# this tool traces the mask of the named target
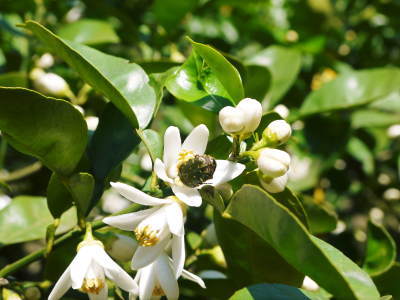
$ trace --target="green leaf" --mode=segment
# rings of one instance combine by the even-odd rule
[[[275,198],[278,202],[284,206],[297,217],[306,228],[310,227],[309,226],[308,218],[305,210],[302,203],[299,199],[289,188],[285,188],[285,190],[279,193],[277,193],[268,196]]]
[[[266,242],[249,228],[234,220],[222,217],[219,213],[214,212],[214,222],[219,244],[223,251],[228,267],[228,274],[235,284],[236,288],[261,282],[282,283],[296,286],[300,286],[303,282],[304,276],[293,267],[275,250]]]
[[[58,218],[67,210],[73,205],[73,200],[71,194],[61,181],[57,174],[53,173],[48,184],[47,191],[47,202],[48,208],[53,217],[54,218]]]
[[[220,213],[224,212],[225,206],[224,201],[222,197],[219,193],[213,186],[209,185],[205,185],[199,190],[203,200],[210,204],[211,205]]]
[[[190,41],[193,47],[193,50],[199,54],[203,58],[207,64],[215,74],[218,79],[222,84],[230,96],[234,103],[237,103],[244,98],[244,91],[240,74],[236,68],[218,51],[210,46],[203,44],[195,42],[191,39]]]
[[[25,196],[18,196],[12,200],[12,201],[7,207],[0,211],[0,245],[6,245],[44,238],[46,234],[46,229],[49,224],[53,223],[53,219],[47,207],[46,200],[44,197]],[[75,210],[70,208],[61,218],[60,225],[56,233],[62,233],[72,228],[76,223]]]
[[[398,90],[400,83],[400,70],[395,68],[383,68],[379,69],[373,69],[348,73],[339,76],[334,80],[325,84],[319,89],[311,93],[305,100],[300,110],[302,116],[318,113],[342,109],[347,109],[352,107],[370,103]]]
[[[367,271],[371,276],[376,276],[381,274],[388,270],[394,264],[396,257],[396,245],[393,239],[387,231],[382,225],[377,224],[370,220],[368,223],[367,240],[366,249],[365,260],[363,264],[363,269]]]
[[[67,175],[71,174],[80,160],[86,147],[87,141],[87,126],[80,112],[69,103],[65,101],[46,97],[34,91],[21,88],[0,88],[0,128],[8,142],[16,149],[21,152],[38,158],[49,168],[53,171],[60,174]]]
[[[400,263],[396,262],[390,269],[383,273],[377,276],[373,277],[374,282],[378,288],[382,295],[388,294],[392,295],[394,299],[399,299],[400,297],[400,287],[399,283],[400,277]]]
[[[167,29],[168,32],[176,28],[184,17],[184,16],[195,8],[199,0],[188,0],[184,1],[166,0],[155,0],[152,9],[152,13],[153,13],[157,23],[158,23]]]
[[[67,182],[68,188],[77,206],[79,211],[84,215],[88,214],[94,188],[94,177],[90,174],[81,172],[76,174],[69,178]]]
[[[356,128],[371,127],[386,127],[399,122],[400,118],[400,113],[396,113],[376,110],[370,109],[359,109],[354,112],[351,116],[352,127],[358,129]]]
[[[292,286],[281,284],[270,284],[262,283],[247,287],[235,292],[233,296],[228,299],[231,300],[305,300],[309,299],[302,291],[302,290]]]
[[[373,154],[365,143],[359,139],[355,137],[352,137],[349,141],[348,145],[347,146],[347,151],[356,159],[362,163],[363,170],[366,174],[371,175],[374,173],[375,166],[374,165],[374,158]]]
[[[160,158],[161,159],[163,151],[163,142],[161,137],[159,133],[151,129],[147,129],[142,131],[140,130],[137,132],[140,137],[142,141],[145,145],[148,152],[153,162],[158,158]]]
[[[0,86],[11,87],[26,87],[27,85],[27,77],[25,73],[21,72],[8,72],[10,73],[0,74]]]
[[[212,156],[217,159],[226,159],[231,151],[232,146],[232,142],[228,136],[224,135],[221,135],[212,140],[207,144],[207,148],[206,153]]]
[[[313,197],[306,196],[302,196],[303,202],[308,218],[311,233],[316,234],[326,233],[333,231],[336,227],[338,218],[333,206],[329,202],[325,201],[322,203],[316,203]]]
[[[271,86],[272,76],[270,72],[266,67],[258,65],[246,65],[246,72],[247,76],[245,80],[244,85],[245,93],[246,97],[252,98],[261,101],[265,98],[270,87]]]
[[[349,299],[379,299],[379,294],[372,281],[364,271],[342,253],[329,244],[309,234],[306,229],[296,217],[283,206],[257,186],[245,185],[234,195],[227,209],[227,215],[247,226],[267,242],[286,260],[298,270],[314,279],[318,284],[338,298]]]
[[[88,45],[92,45],[106,43],[119,43],[119,38],[110,23],[105,21],[92,19],[81,19],[81,20],[61,26],[57,32],[60,38],[74,42]]]
[[[301,67],[301,55],[300,51],[280,46],[271,46],[252,56],[246,60],[246,64],[258,65],[267,67],[271,73],[272,77],[270,88],[265,100],[269,102],[269,107],[273,107],[280,100],[293,84],[297,77]]]
[[[85,81],[108,99],[126,115],[135,129],[138,125],[142,128],[146,127],[149,123],[153,115],[156,104],[156,95],[154,90],[149,84],[149,78],[139,65],[131,63],[124,59],[106,54],[92,48],[79,44],[63,40],[58,37],[41,25],[32,21],[27,21],[25,27],[30,30],[45,44],[55,53],[66,61],[81,77]]]

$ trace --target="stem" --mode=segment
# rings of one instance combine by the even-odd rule
[[[40,162],[36,162],[32,164],[20,169],[14,171],[6,175],[0,176],[0,181],[8,182],[11,181],[17,180],[32,174],[41,169],[42,165],[42,163]]]
[[[236,136],[233,136],[232,148],[232,152],[229,159],[232,160],[236,160],[238,157],[240,153],[240,148],[241,140],[240,136],[234,135]]]
[[[30,254],[6,266],[0,270],[0,278],[4,277],[14,272],[38,259],[44,257],[46,252],[46,248],[43,248]],[[54,243],[53,249],[57,248],[65,242],[75,237],[81,236],[85,233],[80,228],[76,228],[66,233],[57,239]],[[112,216],[132,212],[137,211],[140,207],[140,205],[135,204],[117,213],[110,215]],[[108,225],[97,219],[96,221],[89,223],[93,230],[100,229]]]

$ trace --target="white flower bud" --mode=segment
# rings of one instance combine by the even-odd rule
[[[257,100],[249,98],[244,98],[246,99],[241,100],[237,106],[236,108],[242,112],[243,114],[243,121],[245,126],[243,134],[244,133],[250,133],[256,130],[260,123],[262,116],[262,108],[261,104]]]
[[[96,130],[99,123],[99,118],[94,116],[89,116],[85,118],[85,120],[87,124],[88,128],[90,131],[94,131]]]
[[[140,164],[141,168],[144,170],[149,172],[152,171],[153,167],[152,159],[151,158],[149,154],[150,153],[146,153],[141,157]]]
[[[38,59],[37,64],[38,67],[43,69],[48,68],[49,68],[54,65],[54,60],[53,56],[49,53],[45,53]]]
[[[11,203],[12,199],[7,195],[0,195],[0,210],[4,209],[7,206]]]
[[[33,78],[33,84],[36,89],[41,92],[47,94],[54,96],[64,96],[69,92],[69,87],[67,83],[63,78],[56,74],[52,73],[42,73],[41,75],[39,71],[34,71],[37,73],[30,76]]]
[[[233,107],[229,106],[227,106],[222,109],[219,113],[219,121],[224,131],[228,133],[237,133],[241,132],[244,128],[245,127],[243,121],[244,121],[243,117],[243,113],[239,110]]]
[[[271,193],[278,193],[284,191],[286,185],[288,180],[288,176],[287,173],[282,176],[271,179],[273,180],[269,180],[261,179],[260,177],[260,182],[263,188],[267,191]]]
[[[271,122],[264,131],[263,133],[263,137],[270,143],[277,144],[281,144],[287,142],[291,135],[291,126],[284,120],[276,120],[272,122]]]
[[[391,138],[396,138],[400,136],[400,124],[397,124],[390,126],[387,131],[388,136]]]
[[[290,158],[289,154],[284,151],[277,149],[267,148],[261,149],[261,151],[259,156],[257,160],[257,164],[262,173],[266,176],[272,178],[279,177],[283,175],[288,171],[290,163]]]
[[[280,104],[276,106],[273,110],[277,113],[283,118],[287,118],[290,112],[288,108],[284,105],[282,104]]]
[[[129,261],[133,256],[138,244],[134,239],[122,234],[116,234],[116,238],[111,244],[110,248],[108,249],[107,250],[110,255],[114,258],[121,261]]]

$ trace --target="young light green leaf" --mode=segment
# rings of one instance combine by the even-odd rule
[[[153,162],[158,158],[160,158],[161,159],[163,151],[163,142],[161,137],[159,133],[151,129],[147,129],[145,130],[138,130],[137,132],[145,146]]]
[[[296,217],[286,208],[258,187],[250,185],[244,185],[233,197],[226,214],[250,228],[274,248],[284,259],[298,270],[311,277],[321,286],[338,298],[347,299],[379,299],[379,294],[374,284],[367,274],[341,252],[329,244],[311,235]],[[296,238],[288,238],[290,236]]]
[[[80,112],[66,101],[46,97],[34,91],[22,88],[0,88],[0,128],[4,136],[13,147],[21,152],[38,158],[49,168],[55,172],[64,175],[68,175],[72,173],[80,160],[85,150],[87,142],[87,127]]]
[[[149,123],[153,115],[156,104],[156,95],[154,90],[149,84],[149,78],[139,65],[131,63],[124,59],[106,54],[92,48],[79,44],[61,39],[40,24],[32,21],[27,21],[24,27],[30,30],[45,44],[55,53],[62,58],[74,69],[78,72],[82,79],[107,98],[126,115],[134,127],[138,127],[145,128]]]
[[[400,113],[396,113],[384,111],[377,110],[368,108],[369,109],[359,109],[353,112],[351,116],[351,122],[353,128],[376,127],[386,127],[399,122],[400,118]]]
[[[235,292],[233,296],[228,299],[231,300],[266,300],[270,299],[289,300],[308,300],[309,298],[305,295],[301,289],[288,285],[274,283],[274,284],[261,283],[244,288]]]

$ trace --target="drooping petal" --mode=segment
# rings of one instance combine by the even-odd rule
[[[72,288],[77,289],[81,288],[84,279],[87,271],[89,267],[92,262],[92,247],[90,246],[83,246],[78,252],[77,254],[73,260],[70,265],[71,271]]]
[[[123,230],[129,231],[133,231],[140,222],[144,219],[149,216],[157,210],[159,209],[159,207],[155,207],[153,208],[147,209],[136,212],[124,214],[116,216],[113,216],[107,217],[103,219],[103,223],[105,223],[111,226],[116,227]]]
[[[117,182],[111,182],[111,186],[117,190],[120,194],[131,201],[142,205],[146,205],[151,206],[164,204],[169,202],[164,199],[161,199],[153,197],[133,187],[123,183]]]
[[[198,284],[200,287],[205,288],[206,288],[204,281],[198,276],[186,270],[183,270],[182,275],[183,278],[190,280]]]
[[[108,288],[106,283],[103,288],[100,290],[98,294],[90,293],[88,293],[89,299],[92,300],[107,300],[108,296]]]
[[[180,236],[183,232],[183,215],[181,206],[177,203],[173,202],[165,206],[166,210],[167,221],[169,229],[172,234]]]
[[[154,267],[158,282],[159,282],[162,289],[169,300],[174,300],[178,299],[179,295],[179,288],[177,280],[174,275],[174,273],[169,263],[168,258],[165,253],[162,253],[155,263]]]
[[[169,240],[168,238],[164,238],[164,239],[160,241],[156,244],[153,246],[146,246],[148,247],[139,246],[136,251],[132,259],[131,267],[134,271],[135,270],[142,268],[153,262],[160,254],[164,249]]]
[[[181,142],[180,133],[178,128],[173,126],[169,126],[171,127],[168,127],[164,135],[164,146],[163,161],[167,170],[176,165],[178,157],[178,155],[181,149]]]
[[[184,235],[180,236],[173,236],[172,241],[172,245],[171,243],[172,250],[173,266],[175,278],[178,279],[180,276],[183,270],[185,259],[185,250]]]
[[[217,163],[216,169],[213,175],[213,177],[209,183],[210,184],[214,186],[225,183],[235,178],[241,174],[245,169],[245,165],[240,163],[237,163],[226,160],[216,160],[216,165]]]
[[[48,298],[48,300],[57,300],[61,298],[71,286],[72,284],[70,272],[70,266],[67,267],[67,268],[58,280],[50,294]]]
[[[154,170],[158,178],[159,177],[161,179],[166,182],[173,183],[173,181],[167,174],[164,163],[161,160],[157,158],[155,161],[154,168]]]
[[[201,205],[202,201],[200,194],[196,189],[184,186],[176,185],[172,185],[171,187],[173,191],[173,192],[179,199],[187,204],[187,205],[197,207]]]
[[[208,141],[209,131],[207,127],[203,123],[192,130],[183,143],[181,149],[184,150],[193,151],[194,153],[202,155],[205,151],[207,146]]]
[[[141,270],[139,285],[139,299],[148,300],[146,299],[151,299],[152,294],[156,284],[156,280],[155,276],[153,272],[153,265],[151,265]]]

